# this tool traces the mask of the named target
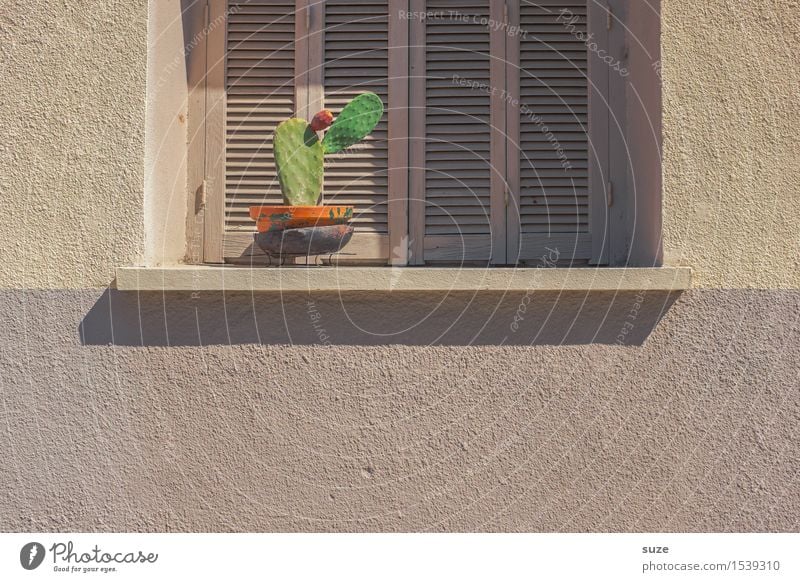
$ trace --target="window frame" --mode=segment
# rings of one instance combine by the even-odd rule
[[[625,80],[609,73],[609,67],[590,51],[589,66],[590,85],[589,110],[590,143],[608,143],[603,162],[590,164],[591,265],[660,266],[661,258],[660,69],[652,75],[647,61],[630,67],[632,76],[649,85],[640,111],[634,106]],[[193,49],[187,74],[189,85],[189,135],[205,134],[204,140],[189,139],[189,216],[187,222],[187,263],[225,263],[225,214],[225,65],[227,0],[208,0],[202,15],[206,33]],[[388,264],[398,266],[423,264],[424,238],[416,236],[414,216],[419,216],[420,205],[414,202],[413,193],[419,159],[411,143],[420,119],[414,113],[415,95],[414,68],[419,58],[419,31],[405,19],[397,18],[401,10],[407,13],[425,5],[424,0],[390,0],[389,39],[389,76],[397,82],[392,94],[397,106],[389,109],[390,155]],[[656,37],[644,40],[651,51],[660,51],[660,5],[647,7],[657,15],[639,13],[647,22],[637,28],[628,0],[589,1],[589,21],[599,43],[606,45],[608,53],[627,64],[630,37],[640,29],[650,31]],[[308,14],[294,19],[298,40],[296,51],[322,59],[322,36],[311,31],[321,26],[325,0],[297,0],[299,9]],[[309,87],[321,87],[322,66],[298,70],[298,113],[309,112],[322,102],[322,94]],[[507,18],[496,10],[507,10],[509,25],[519,18],[517,1],[492,0],[493,16]],[[642,111],[657,140],[644,151],[637,147],[649,137],[636,124],[643,120]],[[502,29],[492,35],[492,44],[503,42],[505,54],[514,53],[513,41]],[[497,244],[513,247],[513,237],[493,225],[493,236],[504,239]],[[636,250],[631,243],[644,227],[650,230],[646,243]],[[513,168],[506,166],[512,196],[518,196]],[[649,168],[645,176],[636,176],[632,163],[641,163]],[[503,122],[512,133],[515,125],[505,113]],[[507,232],[519,233],[510,223]],[[511,261],[491,262],[499,266]],[[251,234],[242,235],[252,243]]]

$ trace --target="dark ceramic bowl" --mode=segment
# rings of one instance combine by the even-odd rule
[[[349,242],[353,234],[354,227],[350,225],[332,225],[261,232],[255,234],[255,240],[259,247],[268,255],[274,257],[301,256],[310,256],[336,253]]]

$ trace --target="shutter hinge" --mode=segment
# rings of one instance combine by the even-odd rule
[[[207,181],[203,180],[198,190],[199,202],[199,208],[203,210],[206,206],[207,200]]]
[[[606,3],[607,17],[607,30],[611,31],[613,20],[613,10],[609,2]]]
[[[504,204],[506,208],[509,206],[510,196],[510,194],[508,189],[507,186],[504,190]]]
[[[503,7],[504,9],[504,24],[507,25],[508,25],[509,18],[508,17],[508,3],[506,2]]]
[[[311,23],[311,6],[310,4],[306,6],[305,14],[306,32],[310,31]]]
[[[606,193],[607,201],[607,206],[610,207],[612,206],[614,201],[613,182],[609,180],[607,187]]]

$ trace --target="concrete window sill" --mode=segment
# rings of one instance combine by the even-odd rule
[[[372,291],[376,292],[425,291],[487,291],[491,292],[548,291],[638,291],[643,290],[676,291],[689,289],[691,281],[691,269],[684,267],[636,268],[464,268],[406,267],[401,268],[379,267],[299,267],[275,268],[228,266],[177,266],[156,268],[140,267],[118,268],[116,274],[116,289],[123,291],[240,291],[249,292]]]

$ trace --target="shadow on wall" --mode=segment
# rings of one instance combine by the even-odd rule
[[[109,288],[81,321],[79,332],[83,345],[166,346],[194,346],[250,344],[345,345],[582,345],[591,344],[642,345],[678,297],[679,293],[657,292],[585,292],[487,293],[397,294],[360,292],[306,294],[202,292],[198,293],[120,292]]]

